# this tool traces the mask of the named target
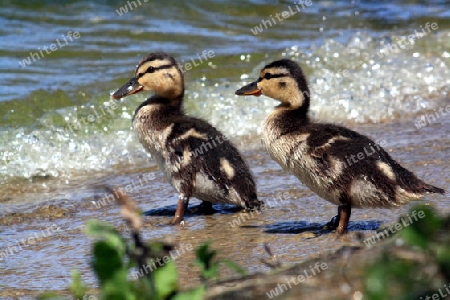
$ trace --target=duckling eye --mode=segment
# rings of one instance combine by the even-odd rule
[[[270,73],[265,73],[264,78],[265,79],[269,80],[270,79],[272,78],[272,74]]]
[[[153,73],[155,70],[156,69],[152,66],[148,67],[148,69],[146,71],[146,73]]]

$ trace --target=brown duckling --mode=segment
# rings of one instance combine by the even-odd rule
[[[308,115],[310,103],[310,93],[306,79],[300,66],[292,60],[282,59],[266,65],[261,71],[258,80],[236,91],[236,95],[265,95],[281,102],[265,120],[262,126],[262,140],[271,157],[286,170],[292,173],[304,184],[322,198],[338,206],[338,215],[327,225],[341,235],[347,232],[352,207],[373,207],[380,208],[395,207],[419,199],[428,193],[445,194],[444,190],[424,182],[391,158],[389,154],[369,138],[345,127],[330,124],[313,122]]]
[[[257,198],[256,186],[252,174],[236,148],[221,132],[204,120],[187,116],[182,109],[184,93],[184,77],[178,64],[174,58],[166,53],[160,52],[150,54],[142,59],[137,66],[133,77],[113,94],[111,98],[118,99],[143,91],[153,91],[154,95],[146,100],[136,109],[132,123],[139,140],[144,147],[153,157],[172,185],[179,192],[179,199],[175,215],[170,224],[184,223],[184,215],[191,197],[199,198],[207,208],[212,209],[212,203],[233,204],[248,209],[258,208],[261,202]]]

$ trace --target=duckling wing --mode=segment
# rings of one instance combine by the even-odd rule
[[[203,195],[211,192],[205,190],[215,190],[217,195],[212,197],[221,198],[227,197],[228,192],[232,189],[246,201],[246,195],[255,194],[256,187],[249,170],[238,151],[227,139],[223,134],[211,125],[202,120],[193,118],[178,120],[180,121],[174,123],[171,133],[167,139],[166,149],[169,149],[166,154],[166,166],[169,166],[168,171],[172,173],[172,177],[191,182],[194,190],[201,190]]]
[[[317,124],[310,129],[311,133],[307,140],[308,150],[311,156],[315,158],[320,171],[331,179],[330,185],[346,191],[351,195],[355,194],[353,203],[362,206],[368,205],[361,202],[362,196],[358,190],[366,191],[365,195],[370,194],[373,201],[371,205],[380,207],[397,205],[406,203],[412,199],[416,199],[428,192],[435,193],[443,193],[444,191],[422,181],[412,172],[403,167],[396,161],[378,144],[364,135],[343,127],[323,124]]]
[[[386,152],[377,144],[365,136],[346,128],[329,124],[312,124],[308,130],[310,133],[306,141],[308,146],[307,150],[308,154],[315,158],[322,172],[326,174],[336,174],[342,172],[340,169],[352,166],[358,170],[362,170],[378,161],[387,163],[391,163],[392,160]]]

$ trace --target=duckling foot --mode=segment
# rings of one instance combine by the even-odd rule
[[[177,207],[174,218],[173,218],[169,224],[170,225],[176,225],[181,224],[179,225],[184,225],[184,214],[187,208],[189,201],[189,197],[183,196],[185,195],[180,195]]]
[[[184,218],[181,218],[177,216],[175,216],[169,223],[169,225],[178,225],[178,224],[182,226],[183,226],[185,222],[184,223]]]
[[[339,225],[339,219],[340,215],[339,214],[335,216],[323,227],[323,230],[335,230]]]
[[[338,208],[338,215],[332,218],[332,220],[325,225],[323,229],[326,230],[336,230],[337,235],[338,234],[344,234],[348,232],[348,226],[351,213],[351,206],[350,204],[346,204],[344,205],[340,205]]]

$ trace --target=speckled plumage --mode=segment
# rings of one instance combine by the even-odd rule
[[[332,225],[338,233],[346,233],[352,207],[395,207],[420,198],[427,193],[444,193],[444,190],[425,183],[399,164],[380,146],[367,137],[347,128],[330,124],[312,122],[308,116],[310,93],[305,77],[299,65],[291,60],[283,59],[272,63],[264,67],[257,82],[252,83],[237,91],[237,95],[266,95],[282,102],[265,120],[262,127],[262,140],[271,157],[286,170],[294,174],[299,180],[322,198],[339,206],[337,219]]]
[[[210,203],[232,204],[249,209],[260,207],[261,202],[257,200],[256,187],[251,172],[238,151],[222,133],[210,124],[200,119],[187,116],[182,109],[182,105],[184,93],[184,82],[183,75],[174,58],[165,53],[153,53],[141,60],[136,69],[135,76],[114,94],[114,98],[119,99],[136,91],[147,90],[153,90],[155,95],[145,101],[136,109],[133,121],[133,127],[142,145],[149,152],[166,175],[169,181],[180,195],[176,214],[171,223],[175,224],[183,221],[183,216],[191,196]]]

